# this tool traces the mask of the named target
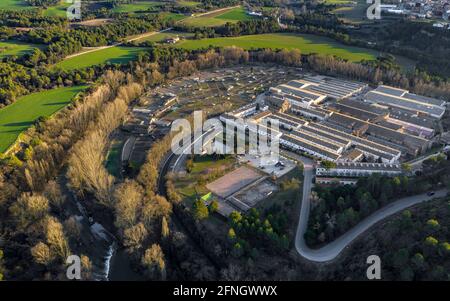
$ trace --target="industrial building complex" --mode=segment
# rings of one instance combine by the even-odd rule
[[[414,94],[402,89],[381,85],[374,89],[363,83],[316,75],[303,77],[271,88],[254,102],[229,113],[222,114],[220,118],[222,122],[236,126],[243,125],[247,131],[256,128],[259,135],[267,135],[269,139],[279,139],[280,146],[287,150],[314,157],[319,161],[328,161],[335,162],[333,168],[317,167],[316,174],[320,183],[334,183],[333,177],[340,177],[338,182],[350,184],[355,182],[354,178],[367,176],[376,173],[388,176],[394,176],[402,173],[401,163],[426,152],[434,143],[437,123],[446,110],[445,101]],[[279,123],[279,130],[266,133],[260,129],[275,122]]]

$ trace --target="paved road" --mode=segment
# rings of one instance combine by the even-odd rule
[[[151,36],[157,34],[162,33],[166,31],[172,30],[172,28],[168,28],[157,32],[150,32],[138,35],[128,39],[124,42],[114,43],[116,44],[111,45],[95,47],[84,47],[84,51],[79,52],[65,57],[64,60],[65,60],[82,55],[89,53],[95,52],[97,51],[115,47],[119,46],[125,44],[123,43],[131,42]]]
[[[71,55],[66,56],[64,59],[65,60],[85,54],[95,52],[101,50],[119,46],[125,43],[131,42],[151,36],[159,33],[163,33],[163,32],[172,30],[174,28],[167,28],[157,32],[149,32],[138,35],[131,38],[129,38],[124,42],[114,43],[116,44],[111,45],[95,47],[84,47],[84,51],[79,52]],[[222,8],[215,10],[188,17],[175,22],[176,23],[178,23],[190,18],[195,18],[210,14],[213,14],[218,12],[235,8],[239,7],[239,4],[238,6],[234,6],[230,7]]]
[[[360,235],[380,221],[411,206],[427,201],[437,197],[442,197],[447,194],[447,190],[443,189],[436,192],[434,196],[429,196],[423,194],[404,198],[394,202],[378,210],[371,215],[367,217],[350,230],[329,244],[319,249],[312,249],[307,246],[304,237],[308,224],[310,208],[310,195],[312,186],[313,172],[313,163],[311,159],[298,156],[296,158],[303,162],[304,166],[304,180],[302,200],[295,242],[295,246],[298,253],[303,257],[308,260],[316,262],[326,262],[334,259]]]

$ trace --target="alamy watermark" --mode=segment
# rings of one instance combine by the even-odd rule
[[[72,5],[71,5],[67,8],[66,13],[67,18],[71,21],[76,20],[81,20],[82,16],[81,11],[81,0],[65,0],[67,4],[68,3],[72,3]]]
[[[371,255],[367,257],[366,263],[370,266],[367,268],[366,275],[369,280],[380,280],[381,278],[381,260],[379,256],[377,255]]]
[[[67,257],[66,262],[69,266],[67,267],[66,274],[67,279],[72,280],[81,280],[81,260],[79,256],[75,255],[71,255]]]
[[[368,8],[366,12],[366,15],[369,20],[377,20],[381,19],[381,0],[366,0],[367,5],[368,4],[371,4]]]

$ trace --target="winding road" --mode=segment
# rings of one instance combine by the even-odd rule
[[[295,158],[302,162],[304,166],[304,179],[302,200],[297,230],[295,240],[295,247],[300,256],[310,261],[319,262],[326,262],[334,259],[348,246],[358,237],[373,226],[384,219],[409,207],[440,197],[446,196],[448,190],[444,189],[435,192],[434,196],[429,196],[426,194],[417,195],[400,199],[378,210],[360,222],[350,230],[329,244],[318,249],[312,249],[307,246],[304,237],[307,229],[310,210],[310,197],[314,172],[314,162],[310,159],[296,155]]]

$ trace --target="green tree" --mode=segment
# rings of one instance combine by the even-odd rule
[[[210,203],[209,207],[209,211],[212,213],[217,212],[217,211],[219,208],[219,204],[217,200],[214,200]]]
[[[336,167],[336,163],[331,161],[324,160],[322,161],[321,162],[321,166],[328,170],[329,169],[335,168]]]
[[[228,232],[228,238],[231,240],[235,240],[236,238],[236,234],[234,229],[232,228],[230,228]]]
[[[199,200],[196,200],[193,206],[194,213],[194,217],[198,220],[202,220],[208,218],[209,214],[208,208],[207,207],[201,199],[197,199]]]
[[[237,224],[242,221],[242,217],[241,213],[237,212],[239,211],[234,211],[229,215],[231,216],[229,216],[232,222],[232,223]]]
[[[407,163],[403,163],[401,166],[403,170],[407,172],[411,172],[412,168],[412,167],[411,165]]]

